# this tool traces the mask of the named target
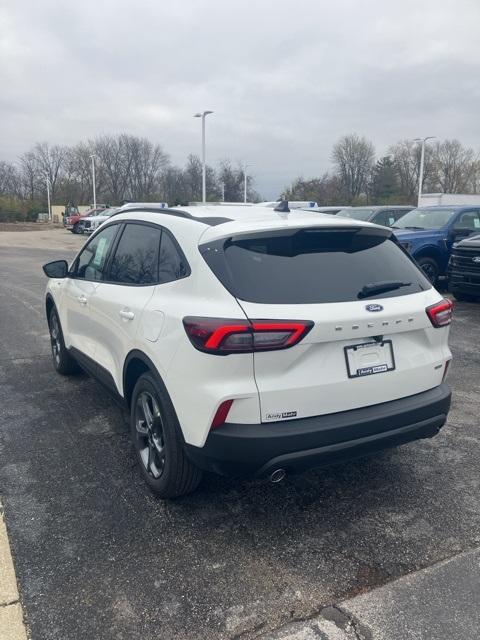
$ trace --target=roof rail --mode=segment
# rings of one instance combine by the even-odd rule
[[[123,208],[120,208],[109,217],[112,218],[122,213],[147,212],[157,213],[187,219],[210,226],[215,226],[226,222],[230,222],[231,218],[217,216],[205,217],[196,217],[187,212],[180,210],[167,208],[163,208],[152,203],[152,205],[135,207],[131,206]]]

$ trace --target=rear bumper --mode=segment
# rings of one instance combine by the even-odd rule
[[[444,383],[434,389],[405,398],[376,405],[338,413],[282,422],[258,424],[236,424],[228,423],[210,433],[203,448],[186,444],[187,453],[194,463],[206,470],[230,476],[267,476],[273,471],[280,468],[293,472],[334,463],[341,460],[362,456],[380,450],[435,435],[445,423],[451,402],[451,389]]]

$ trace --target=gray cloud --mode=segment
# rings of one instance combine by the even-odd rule
[[[188,153],[200,151],[199,122],[191,114],[204,108],[216,111],[208,120],[208,160],[213,164],[224,157],[251,162],[257,188],[267,197],[275,196],[293,177],[317,175],[329,168],[331,145],[343,133],[355,131],[372,139],[380,153],[399,138],[427,135],[458,138],[476,148],[480,147],[480,48],[479,44],[480,4],[477,0],[361,0],[338,0],[334,3],[316,0],[244,0],[238,3],[224,0],[163,0],[59,2],[55,0],[3,0],[0,10],[0,159],[13,159],[40,139],[67,144],[102,133],[128,131],[162,143],[174,162],[183,163]]]

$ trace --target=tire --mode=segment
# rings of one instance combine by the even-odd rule
[[[451,289],[451,292],[457,301],[462,302],[473,302],[475,301],[475,297],[471,295],[456,291],[455,289]]]
[[[145,481],[153,493],[160,498],[175,498],[193,492],[199,484],[202,476],[202,471],[194,465],[186,455],[180,426],[172,403],[163,385],[150,373],[144,373],[138,380],[133,391],[131,405],[131,434],[141,473]]]
[[[434,284],[437,280],[440,274],[440,269],[438,264],[435,259],[427,256],[423,257],[420,257],[417,261],[418,266],[421,268],[427,278]]]
[[[52,358],[55,369],[58,373],[65,376],[80,372],[80,368],[78,364],[68,352],[65,346],[63,335],[59,318],[55,307],[53,307],[50,312],[48,321],[52,353]]]
[[[73,226],[72,231],[72,233],[77,234],[83,233],[82,232],[78,222]]]

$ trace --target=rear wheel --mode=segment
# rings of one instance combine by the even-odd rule
[[[59,318],[56,309],[53,307],[50,312],[49,317],[49,329],[51,345],[52,357],[54,366],[57,372],[62,375],[68,375],[76,373],[80,370],[79,366],[66,349]]]
[[[440,273],[440,269],[438,264],[434,258],[429,257],[425,256],[418,259],[417,262],[419,266],[430,281],[434,284],[437,280]]]
[[[203,473],[190,461],[185,452],[179,424],[172,404],[168,395],[151,373],[145,373],[138,379],[132,395],[131,410],[131,433],[142,476],[152,491],[161,498],[174,498],[195,491],[201,479]]]

